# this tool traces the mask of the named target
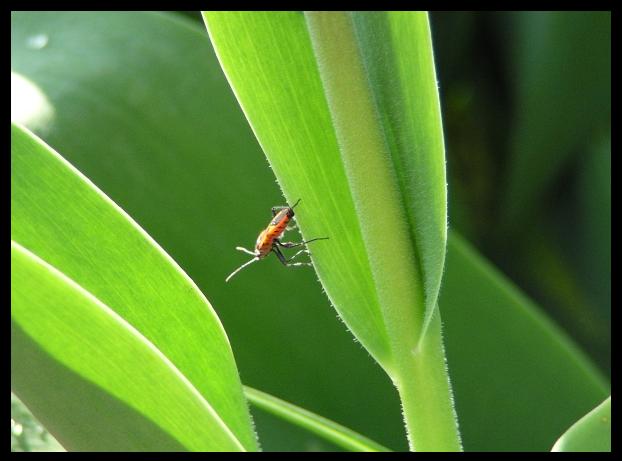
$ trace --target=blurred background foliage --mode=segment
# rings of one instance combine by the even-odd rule
[[[143,20],[134,31],[139,37],[151,24],[163,38],[156,52],[140,41],[121,44],[162,63],[163,76],[98,43],[99,36],[86,34],[67,54],[52,41],[44,45],[64,67],[81,69],[72,88],[62,82],[62,73],[34,59],[39,42],[30,42],[32,53],[12,53],[12,68],[26,75],[34,75],[57,111],[52,126],[31,127],[118,203],[186,270],[213,304],[230,338],[243,382],[331,418],[398,450],[407,449],[397,396],[383,373],[337,319],[312,271],[288,271],[270,259],[242,275],[250,285],[272,290],[245,290],[222,281],[240,260],[233,247],[252,243],[271,206],[281,204],[283,199],[263,155],[231,93],[207,94],[208,86],[192,84],[193,71],[208,79],[224,79],[208,46],[196,47],[197,33],[209,44],[199,12],[167,13],[170,28]],[[468,13],[432,12],[431,24],[443,114],[448,167],[450,228],[459,232],[527,294],[585,350],[606,376],[610,376],[611,262],[611,166],[610,133],[611,93],[611,17],[609,12]],[[256,410],[252,411],[264,450],[331,450],[335,448],[305,432]],[[19,401],[12,396],[12,450],[34,450],[48,439]],[[103,14],[88,27],[105,31],[111,43],[124,41],[126,30],[136,27],[131,13],[123,13],[110,23]],[[153,78],[176,83],[176,92],[158,94],[154,107],[142,103]],[[519,434],[503,442],[505,449],[549,449],[541,439],[528,444]],[[12,48],[24,29],[41,18],[24,14],[13,19]],[[500,449],[483,435],[464,439],[466,450]],[[78,20],[75,16],[50,13],[45,20],[60,25]],[[135,81],[115,77],[115,71],[138,65]],[[200,104],[179,104],[174,95],[187,89]],[[185,69],[166,66],[181,54],[189,64]],[[226,178],[231,187],[209,187],[214,178]],[[231,140],[225,145],[209,141],[224,134]],[[111,123],[102,130],[93,130],[103,119]],[[173,131],[180,134],[168,142],[165,136]],[[161,129],[158,140],[148,131]],[[100,52],[98,61],[86,57]]]
[[[610,12],[536,12],[505,13],[433,14],[432,21],[445,122],[450,196],[450,226],[460,232],[539,304],[588,351],[605,373],[610,374],[610,323],[611,301],[610,261],[611,171],[610,134],[611,112],[611,45]]]

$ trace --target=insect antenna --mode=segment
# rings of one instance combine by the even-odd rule
[[[225,282],[227,282],[235,275],[244,268],[254,262],[260,260],[258,259],[260,258],[256,257],[245,263],[232,272],[226,279]]]

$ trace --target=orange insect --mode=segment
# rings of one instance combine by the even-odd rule
[[[295,258],[302,253],[310,254],[306,247],[307,244],[314,241],[328,239],[328,237],[316,238],[306,241],[296,243],[292,242],[281,242],[280,239],[286,230],[289,230],[288,224],[295,215],[294,209],[300,201],[300,198],[292,207],[286,206],[273,207],[272,212],[273,218],[266,229],[261,232],[257,239],[254,251],[241,247],[235,248],[255,257],[242,265],[229,275],[226,279],[226,283],[235,275],[244,268],[254,262],[264,258],[270,254],[270,252],[274,252],[283,265],[290,267],[303,266],[311,266],[312,262],[301,262],[291,263]],[[286,248],[295,248],[302,246],[306,246],[288,259],[286,259],[279,247]]]

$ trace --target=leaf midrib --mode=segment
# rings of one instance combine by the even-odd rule
[[[373,289],[377,305],[383,324],[385,335],[389,340],[391,355],[391,364],[382,363],[389,376],[396,377],[394,367],[400,360],[400,356],[410,355],[415,345],[407,340],[408,336],[396,331],[402,328],[393,328],[400,322],[391,322],[390,317],[395,319],[399,317],[408,318],[412,314],[404,311],[399,314],[388,310],[394,310],[396,306],[384,306],[378,288],[379,284],[369,256],[369,251],[365,251],[365,257],[373,283]],[[375,127],[378,136],[384,146],[390,160],[385,163],[392,178],[401,186],[395,171],[395,163],[390,151],[386,132],[380,120],[376,97],[370,86],[368,74],[364,71],[364,88],[371,103],[376,122]],[[360,51],[360,44],[355,32],[356,28],[349,13],[338,13],[334,12],[330,14],[346,14],[351,27],[351,39],[356,52],[356,60],[361,67],[366,70],[365,63]],[[326,107],[334,121],[333,110],[329,102],[327,92],[317,56],[314,49],[314,61],[322,86]],[[403,199],[402,188],[398,187],[399,204],[398,208],[405,216],[409,216]],[[344,163],[344,156],[341,145],[337,141],[341,162],[344,168],[345,177],[348,178],[347,169]],[[312,37],[309,24],[308,13],[305,13],[305,24],[307,33],[312,43]],[[407,238],[411,245],[411,251],[415,254],[416,247],[412,240],[412,234],[408,231]],[[420,284],[416,284],[420,299],[424,299],[424,294]],[[360,215],[357,211],[357,225],[363,235]],[[333,134],[338,140],[337,125],[333,123]],[[357,204],[352,195],[352,188],[348,187],[353,203]],[[421,265],[417,257],[417,266]],[[368,239],[363,238],[363,243]]]

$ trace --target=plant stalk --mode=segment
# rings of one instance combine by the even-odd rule
[[[390,358],[381,363],[396,385],[402,401],[404,416],[411,450],[426,451],[461,451],[461,445],[446,366],[442,341],[440,316],[437,305],[433,310],[428,328],[424,328],[426,313],[424,279],[421,266],[405,214],[406,207],[391,155],[388,135],[380,121],[376,97],[359,46],[354,23],[349,13],[333,12],[315,12],[304,14],[339,146],[339,150],[357,211],[361,221],[361,230],[376,288],[376,292],[392,354]],[[387,255],[391,255],[391,271],[387,271]],[[370,183],[377,193],[369,194]]]
[[[410,451],[463,451],[456,414],[454,408],[453,395],[447,369],[442,337],[440,313],[437,307],[428,329],[415,350],[402,353],[396,367],[394,381],[400,396]]]

